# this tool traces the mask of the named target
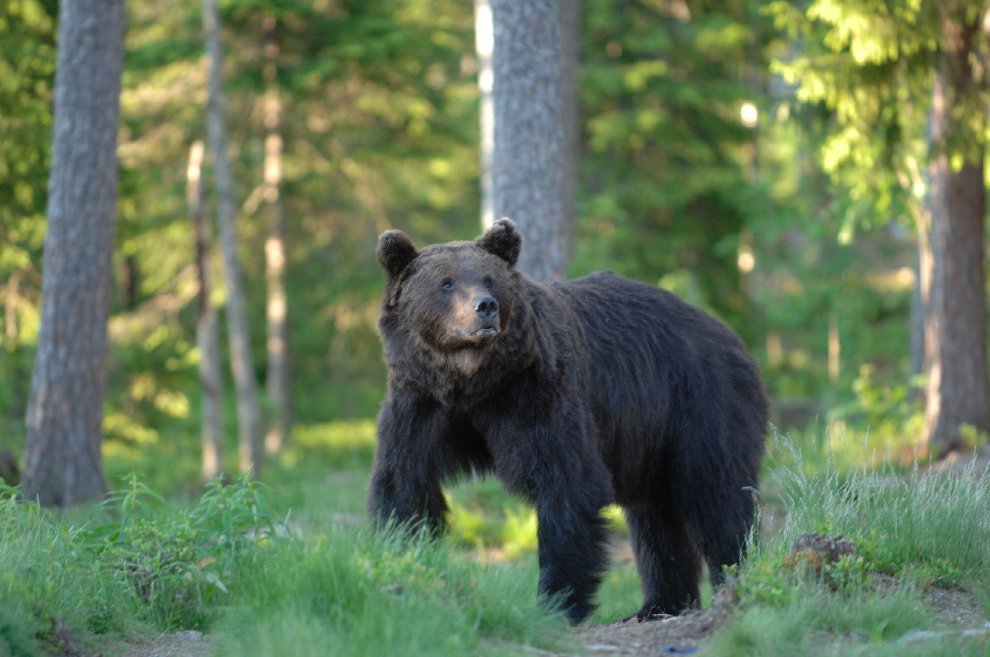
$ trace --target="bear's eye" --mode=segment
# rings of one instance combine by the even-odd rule
[[[493,285],[494,283],[493,278],[487,275],[483,277],[482,282],[485,287],[490,289]]]
[[[442,280],[441,286],[444,291],[449,291],[453,289],[454,285],[453,279],[449,278],[446,278]]]

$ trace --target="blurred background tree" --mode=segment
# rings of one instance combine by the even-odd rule
[[[929,164],[926,136],[940,25],[934,2],[911,10],[879,4],[676,0],[610,0],[581,4],[577,120],[577,202],[570,276],[605,268],[669,288],[726,320],[742,334],[762,364],[780,424],[789,427],[821,422],[893,427],[870,435],[914,444],[924,437],[909,355],[919,213],[924,213]],[[373,417],[383,394],[385,373],[375,329],[382,279],[374,257],[375,238],[384,228],[399,227],[421,243],[471,238],[480,232],[479,71],[473,6],[451,0],[224,0],[220,2],[229,147],[254,370],[259,390],[278,366],[267,354],[272,264],[265,247],[281,224],[285,323],[293,425],[298,430],[328,420]],[[196,240],[184,191],[190,146],[205,135],[208,64],[204,51],[200,2],[130,1],[119,139],[120,176],[104,448],[109,459],[195,452],[200,417]],[[49,0],[12,0],[0,8],[0,278],[5,290],[5,328],[0,356],[0,440],[20,450],[30,370],[37,333],[56,9]],[[269,428],[284,423],[284,401],[272,383],[262,405]],[[873,35],[883,57],[859,65],[857,35]],[[975,119],[986,110],[979,92],[952,114]],[[222,420],[229,446],[236,426],[232,400],[226,398]],[[224,304],[229,290],[218,284],[211,302]],[[219,284],[219,262],[214,254],[207,263]],[[214,217],[217,200],[207,195],[204,211]],[[966,140],[974,156],[982,153],[983,141]],[[198,467],[174,474],[195,481]],[[235,470],[230,448],[223,469]]]
[[[913,228],[918,251],[916,275],[919,307],[915,344],[924,349],[913,358],[927,379],[924,439],[940,455],[964,447],[967,430],[984,435],[990,430],[990,397],[987,374],[985,239],[985,172],[988,42],[984,28],[988,8],[984,2],[829,2],[813,1],[804,12],[787,3],[772,3],[777,22],[804,46],[779,66],[788,81],[796,85],[801,102],[820,104],[830,111],[822,153],[823,164],[846,201],[845,235],[850,235],[857,225],[900,221]]]
[[[4,435],[23,435],[23,423],[38,323],[41,281],[40,262],[45,226],[44,216],[47,199],[47,184],[52,126],[52,91],[55,61],[55,21],[57,1],[18,0],[0,6],[0,24],[4,32],[0,45],[0,198],[0,277],[3,282],[4,314],[3,349],[0,353],[4,383],[0,385],[0,399],[4,410],[0,414],[0,432]]]

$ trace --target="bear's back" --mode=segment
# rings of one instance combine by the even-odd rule
[[[718,320],[666,290],[628,279],[610,272],[599,272],[571,281],[550,285],[574,313],[585,335],[586,346],[613,357],[624,354],[631,358],[646,357],[671,357],[670,350],[716,353],[726,350],[745,350],[737,335]]]
[[[570,308],[579,327],[575,333],[575,352],[588,355],[573,360],[585,370],[580,377],[589,384],[584,388],[594,415],[602,457],[613,472],[624,463],[640,463],[643,467],[617,477],[617,495],[621,503],[624,494],[643,489],[638,480],[665,466],[664,445],[710,439],[705,431],[692,431],[689,427],[707,425],[705,418],[695,417],[701,407],[713,415],[739,417],[748,406],[752,417],[739,421],[756,426],[766,422],[766,402],[756,365],[735,333],[718,320],[682,300],[673,293],[605,271],[567,282],[550,284],[551,293]],[[695,436],[673,436],[687,430]],[[711,450],[721,451],[723,445],[710,445]],[[713,405],[723,410],[712,414]],[[697,422],[685,421],[694,416]]]

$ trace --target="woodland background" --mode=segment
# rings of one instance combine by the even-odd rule
[[[0,4],[0,497],[0,656],[210,654],[235,656],[613,654],[701,653],[723,656],[856,655],[985,657],[990,639],[990,548],[985,233],[990,4],[968,0],[812,0],[797,3],[736,0],[398,0],[6,0]],[[760,524],[727,589],[702,591],[701,611],[659,623],[613,624],[639,606],[640,590],[620,511],[609,507],[613,559],[588,626],[572,629],[538,597],[537,515],[493,481],[464,481],[447,488],[450,531],[439,541],[369,530],[364,503],[386,373],[375,328],[384,277],[374,255],[378,233],[400,227],[419,244],[474,238],[495,214],[511,214],[526,234],[525,271],[544,277],[579,276],[602,268],[669,288],[732,325],[759,361],[775,412],[759,492]],[[794,549],[810,538],[856,546],[835,560]]]
[[[948,48],[941,36],[951,20],[976,27],[964,55],[973,65],[973,93],[952,96],[955,141],[944,147],[957,169],[983,159],[985,101],[983,12],[980,3],[812,2],[805,7],[779,2],[658,0],[583,2],[577,48],[577,198],[566,269],[568,277],[606,269],[669,288],[730,323],[759,358],[780,426],[798,436],[810,423],[818,450],[848,431],[866,436],[861,456],[879,450],[909,458],[925,453],[923,301],[919,286],[919,213],[927,206],[933,89]],[[277,2],[232,0],[220,3],[227,128],[254,375],[266,422],[297,427],[374,417],[386,378],[374,325],[383,278],[374,259],[375,236],[386,228],[400,227],[421,243],[471,238],[480,232],[479,66],[473,5],[445,0]],[[200,2],[128,2],[118,153],[119,177],[103,451],[111,462],[183,453],[178,479],[194,481],[202,398],[198,376],[196,236],[187,194],[190,154],[205,137],[209,58],[205,55]],[[0,441],[21,453],[39,325],[58,6],[53,0],[8,0],[0,11],[0,267],[5,319],[0,358]],[[277,225],[285,255],[279,276],[287,310],[288,393],[271,387],[265,316],[273,301],[266,247]],[[223,386],[224,461],[214,469],[236,470],[234,385]],[[216,243],[207,257],[215,284],[209,303],[219,309],[227,300]],[[950,323],[973,328],[985,347],[985,309],[973,307]],[[976,417],[948,447],[981,443],[988,418]],[[276,186],[269,176],[273,133],[278,141]],[[205,217],[217,214],[217,195],[205,188]],[[985,348],[965,357],[986,363]],[[960,393],[982,399],[979,387]],[[527,249],[551,249],[531,239]],[[213,171],[207,154],[204,183]]]

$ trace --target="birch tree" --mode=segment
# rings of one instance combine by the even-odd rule
[[[222,431],[221,412],[222,390],[222,370],[220,360],[219,333],[217,313],[211,298],[213,285],[210,265],[211,239],[203,201],[202,168],[204,145],[202,141],[196,141],[191,145],[187,170],[187,200],[195,234],[196,265],[199,282],[198,300],[199,304],[196,327],[196,342],[199,355],[198,370],[201,389],[201,414],[202,476],[205,481],[215,478],[222,471]]]
[[[206,47],[210,62],[208,89],[207,122],[208,142],[212,151],[216,187],[219,234],[226,294],[226,315],[231,364],[236,396],[239,438],[239,466],[242,471],[252,470],[257,477],[260,471],[263,451],[261,417],[259,408],[254,363],[251,347],[242,274],[237,253],[236,205],[233,175],[227,149],[225,110],[222,71],[222,53],[219,10],[216,0],[203,0],[203,13]]]
[[[915,363],[921,362],[927,380],[925,439],[932,454],[941,456],[964,445],[966,432],[990,433],[990,394],[988,388],[985,240],[986,191],[985,186],[986,114],[990,101],[987,75],[990,53],[986,32],[987,8],[983,0],[963,0],[879,3],[866,7],[858,0],[812,2],[805,11],[786,3],[774,3],[779,23],[801,37],[805,52],[777,65],[788,80],[797,84],[799,100],[823,104],[834,111],[835,129],[825,142],[823,160],[833,180],[848,189],[851,197],[879,199],[865,212],[885,217],[884,208],[902,206],[916,223],[919,267],[919,297],[924,349],[911,354]]]
[[[284,283],[286,256],[285,214],[281,196],[283,139],[282,132],[282,108],[277,79],[279,47],[276,19],[271,15],[264,17],[264,53],[263,75],[265,86],[264,105],[265,151],[263,184],[265,201],[269,209],[269,232],[265,242],[267,329],[267,367],[266,390],[272,412],[265,441],[266,453],[273,454],[279,452],[286,442],[291,426],[291,384],[289,366],[288,307]]]

